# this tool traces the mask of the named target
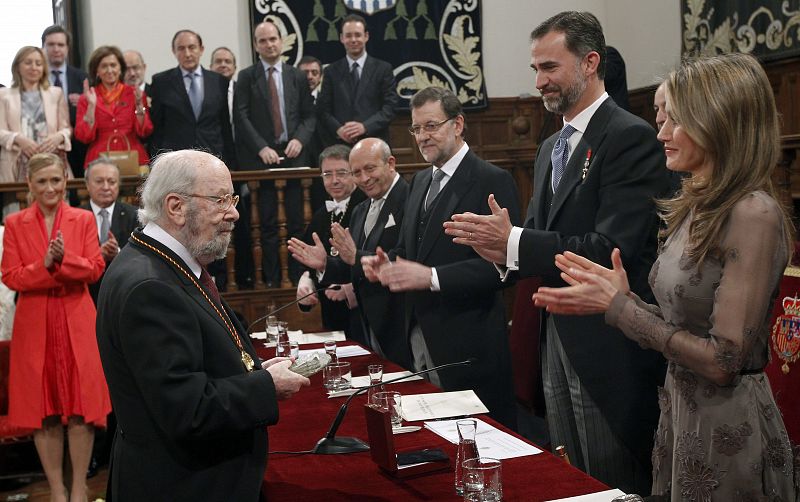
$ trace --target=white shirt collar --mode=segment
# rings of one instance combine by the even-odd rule
[[[202,72],[202,66],[198,65],[196,69],[192,72],[181,67],[180,68],[180,69],[182,73],[182,77],[184,78],[188,75],[193,73],[194,74],[198,76],[202,77],[203,73]]]
[[[54,71],[61,71],[61,72],[60,76],[65,77],[66,75],[67,66],[66,62],[64,62],[59,66],[50,66],[50,70],[48,70],[52,73]]]
[[[569,124],[583,135],[593,115],[600,106],[609,96],[605,91],[598,99],[575,116],[571,121],[567,122],[565,120],[564,124]]]
[[[366,58],[367,58],[367,53],[365,50],[357,60],[352,59],[348,54],[346,57],[348,64],[348,68],[352,68],[353,62],[357,62],[361,71],[363,71]]]
[[[449,177],[452,177],[458,167],[469,150],[468,144],[464,142],[459,150],[448,160],[439,168]]]
[[[99,216],[99,212],[103,209],[107,209],[110,218],[113,213],[115,205],[115,201],[109,206],[105,208],[103,208],[98,205],[93,201],[90,198],[90,206],[95,216]]]
[[[189,267],[196,278],[199,278],[202,270],[201,264],[191,255],[186,247],[161,227],[157,224],[153,222],[149,222],[144,228],[142,232],[165,246],[181,258]]]
[[[273,66],[262,59],[260,61],[265,72],[268,72],[270,67],[274,67],[276,72],[281,73],[282,71],[282,67],[283,63],[282,60],[277,61]]]
[[[380,198],[376,199],[372,199],[372,203],[376,202],[378,200],[383,200],[385,201],[392,190],[397,183],[399,181],[400,177],[399,173],[396,172],[393,180],[392,183],[387,191]]]

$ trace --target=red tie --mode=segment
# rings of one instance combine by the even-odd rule
[[[268,71],[269,88],[270,96],[270,112],[276,141],[281,139],[283,131],[283,127],[281,119],[280,106],[280,100],[277,87],[275,80],[275,67],[271,66]]]
[[[210,275],[205,267],[202,267],[202,269],[200,277],[200,281],[207,291],[216,302],[219,305],[221,305],[221,300],[219,292],[211,275]]]

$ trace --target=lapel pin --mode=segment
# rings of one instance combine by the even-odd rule
[[[591,159],[592,154],[592,150],[590,148],[587,152],[582,171],[581,177],[582,181],[585,180],[586,176],[587,176]]]

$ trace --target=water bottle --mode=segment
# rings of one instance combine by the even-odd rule
[[[479,458],[479,454],[475,439],[476,435],[477,423],[476,419],[465,419],[456,421],[459,440],[455,468],[454,486],[457,495],[463,496],[464,492],[464,481],[463,462],[468,459],[473,458]]]

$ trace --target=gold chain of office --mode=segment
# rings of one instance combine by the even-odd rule
[[[189,279],[200,292],[205,299],[211,306],[226,326],[232,339],[241,353],[241,359],[245,369],[249,372],[253,372],[255,364],[253,358],[244,349],[239,336],[233,327],[231,322],[226,313],[218,308],[211,298],[206,293],[193,275],[189,273],[174,260],[162,251],[138,238],[134,235],[131,235],[131,239],[137,243],[151,250],[160,256],[179,270]]]

